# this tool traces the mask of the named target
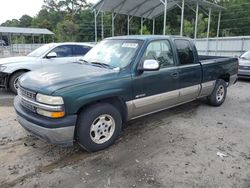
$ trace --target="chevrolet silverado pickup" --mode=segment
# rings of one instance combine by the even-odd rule
[[[71,145],[75,142],[88,151],[96,151],[104,149],[113,144],[118,137],[123,123],[133,119],[189,102],[205,96],[212,106],[219,106],[225,101],[228,87],[236,83],[238,70],[238,58],[203,56],[198,56],[195,46],[191,40],[183,37],[167,36],[123,36],[105,39],[87,53],[82,60],[74,63],[66,64],[56,67],[50,67],[30,72],[22,76],[19,81],[18,96],[13,100],[18,122],[31,134],[55,144],[66,146]]]

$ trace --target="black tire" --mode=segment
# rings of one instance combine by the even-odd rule
[[[217,81],[215,87],[212,93],[208,98],[208,101],[210,105],[215,106],[219,106],[223,104],[226,98],[227,92],[227,84],[224,80],[220,79],[218,80]]]
[[[17,90],[15,86],[17,80],[21,75],[25,73],[26,72],[20,71],[18,72],[17,72],[12,75],[11,76],[9,80],[9,87],[12,93],[13,92],[15,94],[17,94]]]
[[[93,105],[82,111],[79,115],[77,123],[76,138],[77,141],[81,147],[90,152],[93,152],[97,151],[102,150],[112,145],[118,137],[121,131],[122,125],[122,120],[121,115],[117,109],[112,105],[107,103],[98,103]],[[100,119],[99,120],[100,115],[101,117],[106,116],[104,117],[108,116],[112,117],[107,119],[113,119],[110,121],[115,123],[114,127],[111,132],[111,128],[105,128],[105,126],[108,127],[107,123],[102,123]],[[104,134],[108,134],[110,135],[104,138],[109,138],[108,140],[103,143],[97,143],[92,139],[95,139],[95,135],[97,138],[101,133]],[[94,125],[93,126],[97,126],[97,131],[90,131],[93,123]],[[113,135],[108,133],[113,132]],[[100,138],[104,139],[102,135]],[[100,132],[100,130],[103,131],[103,132]],[[105,130],[106,133],[104,133]],[[106,117],[105,120],[106,121]]]

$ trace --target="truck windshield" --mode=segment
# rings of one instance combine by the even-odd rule
[[[32,52],[27,55],[29,57],[39,57],[43,56],[46,52],[53,48],[54,48],[55,45],[53,44],[47,44],[45,45],[44,45],[38,48]]]
[[[92,63],[92,62],[96,63],[97,62],[105,64],[115,68],[123,68],[129,64],[130,64],[141,44],[141,41],[137,40],[104,40],[97,45],[86,54],[83,59],[87,62]]]

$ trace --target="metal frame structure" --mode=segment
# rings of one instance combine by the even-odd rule
[[[115,19],[118,14],[127,15],[127,34],[130,35],[130,22],[133,17],[137,17],[141,18],[141,34],[143,34],[143,24],[146,19],[152,20],[153,22],[152,33],[155,34],[155,19],[164,14],[163,31],[163,35],[166,35],[167,16],[167,12],[178,6],[181,10],[181,18],[180,35],[183,36],[184,26],[184,20],[185,6],[186,6],[194,11],[196,15],[195,26],[194,38],[197,39],[198,28],[198,24],[199,10],[205,13],[208,17],[207,39],[209,38],[211,15],[212,10],[219,12],[218,26],[217,31],[217,38],[219,35],[220,27],[221,11],[225,9],[225,8],[216,4],[209,2],[205,0],[136,0],[138,1],[132,0],[99,0],[99,2],[95,4],[92,8],[94,12],[95,16],[95,41],[97,42],[98,38],[97,33],[97,18],[100,12],[112,12],[112,37],[115,33],[114,25]],[[103,16],[102,19],[102,39],[104,34],[103,27]],[[193,10],[192,6],[196,6],[196,10]],[[208,13],[206,12],[208,7]]]
[[[44,44],[45,42],[45,35],[51,35],[53,38],[54,33],[47,29],[35,28],[28,28],[12,27],[8,27],[0,26],[0,40],[3,40],[3,37],[7,37],[9,49],[10,52],[13,52],[13,47],[14,49],[12,42],[14,39],[17,43],[18,37],[21,37],[22,43],[23,45],[25,42],[25,36],[27,36],[31,37],[32,42],[34,45],[35,41],[35,37],[38,36],[42,36]],[[20,53],[20,49],[18,48],[19,53]],[[4,51],[0,49],[2,52]],[[15,40],[14,38],[15,36]],[[53,39],[54,41],[54,38]],[[31,49],[31,46],[30,47]]]

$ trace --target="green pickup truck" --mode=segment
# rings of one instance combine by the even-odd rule
[[[55,144],[66,146],[71,145],[76,141],[80,146],[89,151],[97,151],[106,148],[114,143],[122,129],[122,124],[130,120],[169,108],[201,98],[206,97],[211,105],[219,106],[224,102],[227,92],[227,87],[236,83],[238,70],[238,58],[203,56],[198,56],[195,46],[189,38],[170,36],[123,36],[105,39],[87,53],[81,61],[38,70],[27,73],[20,78],[18,94],[14,102],[18,122],[28,131],[38,137]]]

